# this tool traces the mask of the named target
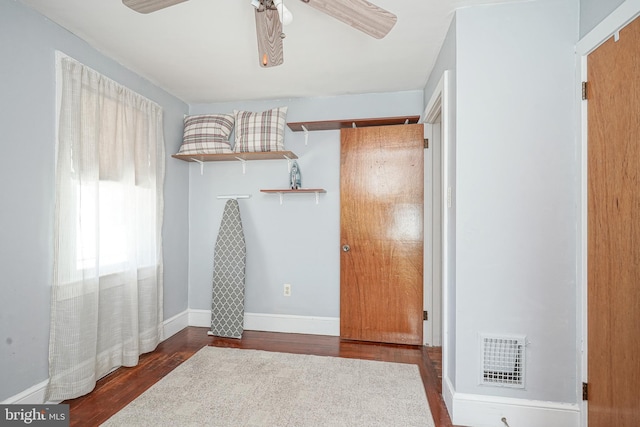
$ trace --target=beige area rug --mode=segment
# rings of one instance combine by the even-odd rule
[[[433,420],[417,365],[331,357],[291,354],[251,350],[205,347],[108,420],[103,426],[174,426],[313,427],[363,426],[370,427],[434,427]]]

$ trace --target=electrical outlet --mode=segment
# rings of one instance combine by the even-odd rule
[[[284,291],[283,293],[285,297],[291,296],[291,284],[285,283],[284,286]]]

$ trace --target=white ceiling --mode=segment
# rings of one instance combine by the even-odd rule
[[[514,2],[514,0],[371,0],[377,5],[397,15],[399,21],[385,38],[377,40],[310,7],[299,0],[285,0],[284,4],[293,14],[293,22],[284,28],[284,65],[263,69],[259,64],[255,28],[254,9],[248,0],[191,0],[147,15],[136,13],[117,0],[20,0],[86,41],[95,48],[184,101],[188,103],[200,103],[302,97],[328,96],[423,89],[445,36],[455,9],[475,5]]]

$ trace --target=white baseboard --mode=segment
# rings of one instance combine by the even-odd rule
[[[501,420],[504,416],[509,426],[526,427],[580,427],[580,406],[575,404],[541,401],[460,393],[456,393],[451,386],[449,381],[447,387],[443,387],[443,396],[447,388],[451,387],[447,392],[452,396],[452,408],[449,410],[453,424],[477,427],[492,427],[505,425]]]
[[[448,413],[451,414],[453,413],[453,397],[455,392],[452,384],[449,378],[445,376],[442,383],[442,394]]]
[[[23,404],[27,405],[34,404],[40,404],[44,403],[46,386],[48,385],[49,380],[47,379],[1,402],[3,404]]]
[[[289,315],[279,314],[245,313],[244,320],[244,329],[248,330],[261,331],[320,335],[339,336],[339,318]],[[189,312],[189,326],[211,327],[211,310],[199,310],[191,309]]]
[[[443,398],[452,419],[453,424],[477,427],[493,427],[503,425],[500,418],[505,417],[509,425],[521,427],[580,427],[580,405],[574,404],[539,401],[491,396],[457,393],[449,379],[445,378],[442,385]],[[339,336],[339,318],[251,313],[245,313],[244,329],[249,330]],[[168,338],[187,326],[210,327],[211,310],[187,310],[164,321],[164,339]],[[45,389],[49,379],[7,399],[2,404],[39,404],[44,402]]]
[[[41,404],[45,402],[45,391],[49,380],[47,379],[1,402],[3,404]],[[186,327],[190,325],[188,324],[189,317],[188,310],[185,311],[164,321],[163,324],[163,340],[165,340]],[[49,403],[60,403],[58,402],[46,402]]]
[[[253,313],[245,313],[244,329],[249,330],[276,332],[339,336],[339,318],[286,315],[280,315]],[[176,333],[188,326],[211,327],[211,310],[186,310],[166,320],[163,323],[163,340],[167,339]],[[48,383],[48,379],[3,401],[2,404],[40,404],[44,402],[45,390]]]
[[[253,313],[245,313],[244,327],[248,330],[293,333],[320,335],[339,336],[340,332],[340,327],[339,318],[322,317],[287,315],[280,315]]]
[[[189,326],[204,327],[211,328],[211,310],[189,309],[188,314]]]
[[[189,325],[189,310],[186,310],[168,319],[163,322],[163,340],[167,339]]]

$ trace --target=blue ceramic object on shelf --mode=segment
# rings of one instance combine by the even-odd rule
[[[298,161],[294,161],[291,168],[290,173],[290,188],[293,189],[298,189],[302,188],[301,181],[301,174],[299,166],[297,162]]]

